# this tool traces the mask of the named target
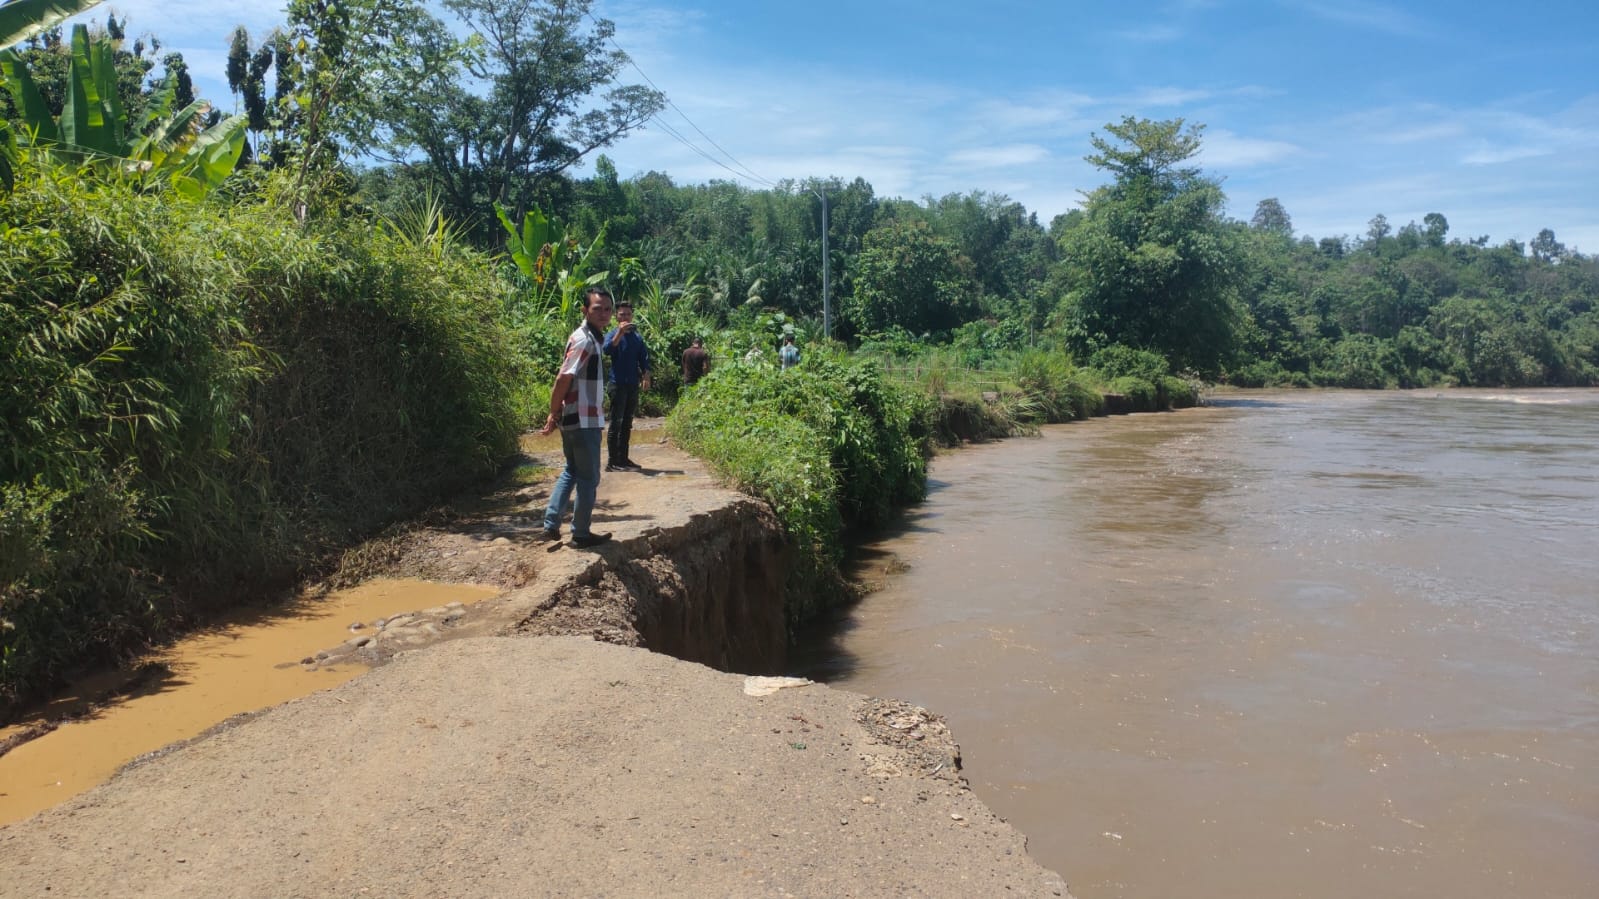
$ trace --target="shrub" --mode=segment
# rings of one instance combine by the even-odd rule
[[[1171,370],[1166,359],[1155,352],[1135,349],[1118,343],[1095,351],[1089,360],[1089,367],[1099,371],[1108,379],[1135,377],[1152,384],[1157,382],[1159,378],[1169,374]]]
[[[999,439],[1016,434],[1017,424],[1004,415],[1004,410],[986,402],[977,394],[942,393],[936,398],[932,434],[937,445],[946,447],[955,446],[967,441],[982,441]]]
[[[1270,360],[1256,360],[1228,373],[1224,380],[1235,386],[1249,388],[1258,388],[1276,386],[1284,383],[1288,374],[1278,362]]]
[[[48,685],[75,666],[116,658],[206,610],[281,585],[350,537],[415,510],[490,472],[510,449],[531,405],[511,333],[499,323],[502,294],[482,259],[462,252],[430,251],[359,221],[305,229],[277,206],[194,203],[25,167],[13,193],[0,198],[0,223],[9,233],[0,250],[0,628],[0,709]]]
[[[1331,357],[1324,366],[1313,371],[1313,378],[1323,385],[1353,388],[1376,389],[1392,388],[1398,384],[1397,373],[1403,365],[1391,343],[1367,334],[1356,334],[1344,338],[1333,346]]]
[[[817,352],[800,367],[786,372],[762,365],[725,365],[716,369],[681,401],[668,420],[669,433],[687,450],[703,458],[731,485],[771,502],[799,552],[796,576],[790,585],[787,606],[791,621],[800,622],[845,595],[836,569],[843,555],[845,528],[883,524],[897,506],[920,499],[924,492],[932,408],[925,396],[895,386],[875,363],[853,363]]]
[[[1138,412],[1155,411],[1159,408],[1157,391],[1154,385],[1148,381],[1137,377],[1126,376],[1113,379],[1109,384],[1110,392],[1126,397],[1131,411]]]
[[[1098,413],[1104,404],[1102,394],[1093,385],[1091,375],[1077,369],[1065,354],[1036,350],[1027,350],[1001,361],[1001,365],[1013,367],[1018,386],[1037,401],[1046,422],[1062,422],[1085,419]]]
[[[1183,408],[1195,406],[1198,401],[1198,394],[1193,384],[1183,379],[1168,375],[1161,378],[1157,383],[1160,408],[1165,409]]]

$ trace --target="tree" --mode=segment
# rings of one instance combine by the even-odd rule
[[[239,25],[230,36],[226,73],[230,90],[242,102],[249,132],[255,135],[255,144],[247,153],[246,163],[267,157],[263,136],[270,133],[278,137],[266,94],[266,78],[274,63],[275,37],[282,33],[275,31],[255,49],[251,50],[249,34],[245,27]],[[280,69],[290,61],[286,56],[280,60]]]
[[[1381,242],[1392,234],[1392,227],[1384,214],[1378,212],[1368,223],[1367,241],[1372,248],[1377,247]]]
[[[14,46],[24,41],[31,41],[42,34],[53,30],[56,44],[60,44],[58,23],[98,4],[101,0],[6,0],[0,3],[0,53],[10,54],[8,62],[16,62]],[[16,89],[7,83],[7,93],[0,96],[0,189],[11,190],[14,183],[14,168],[18,160],[15,138],[11,128],[12,121],[18,117],[18,110],[9,102]],[[35,110],[35,115],[42,115],[42,110]]]
[[[1142,182],[1180,186],[1200,177],[1199,167],[1180,165],[1195,155],[1200,149],[1204,125],[1196,125],[1183,129],[1184,119],[1154,121],[1125,116],[1120,124],[1107,124],[1106,129],[1121,145],[1097,134],[1091,135],[1091,144],[1100,152],[1084,157],[1089,163],[1111,172],[1119,185]]]
[[[1560,241],[1556,240],[1555,234],[1551,229],[1545,228],[1540,231],[1529,246],[1534,259],[1543,262],[1553,262],[1562,259],[1566,254],[1566,248]]]
[[[936,200],[928,199],[923,214],[935,232],[954,242],[963,254],[972,261],[977,279],[986,296],[1009,297],[1025,295],[1046,278],[1052,245],[1044,230],[1022,205],[1001,194],[974,191],[968,194],[950,194]]]
[[[540,197],[541,182],[563,173],[593,151],[606,147],[641,125],[665,105],[664,94],[638,85],[617,84],[628,56],[609,45],[615,24],[590,17],[590,0],[447,0],[446,4],[472,33],[475,50],[464,72],[487,89],[483,94],[469,90],[460,70],[430,66],[429,77],[407,83],[393,98],[394,106],[382,116],[388,153],[401,162],[423,158],[458,212],[470,213],[497,202],[521,213]],[[434,25],[431,37],[417,37],[441,47],[448,36],[442,25]]]
[[[1268,198],[1259,201],[1250,223],[1252,228],[1287,238],[1291,238],[1294,233],[1290,217],[1277,198]]]
[[[895,221],[867,233],[862,251],[853,262],[853,292],[843,304],[843,318],[858,333],[876,333],[898,326],[914,334],[946,332],[968,320],[975,310],[975,286],[970,261],[960,254],[953,243],[935,234],[925,223],[918,221]]]
[[[450,70],[458,60],[458,42],[439,33],[442,27],[419,0],[289,0],[287,41],[273,40],[271,53],[275,61],[279,87],[296,82],[298,90],[277,109],[290,148],[280,155],[280,164],[292,157],[297,171],[296,184],[305,196],[315,173],[330,172],[343,150],[358,152],[374,144],[373,131],[386,110],[440,70]],[[278,48],[294,50],[292,59],[284,59]]]
[[[1443,247],[1449,228],[1446,217],[1439,213],[1433,212],[1425,215],[1423,220],[1427,242],[1431,247]]]
[[[1152,122],[1128,118],[1106,129],[1121,145],[1095,134],[1092,142],[1099,152],[1086,158],[1115,176],[1114,182],[1087,195],[1083,217],[1062,234],[1063,278],[1068,294],[1063,311],[1068,337],[1076,350],[1084,355],[1116,343],[1163,354],[1176,369],[1192,368],[1203,373],[1217,372],[1233,352],[1241,319],[1234,277],[1239,252],[1232,231],[1221,218],[1225,200],[1218,183],[1184,163],[1199,150],[1202,126],[1183,127],[1183,121]]]

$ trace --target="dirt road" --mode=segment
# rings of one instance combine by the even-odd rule
[[[649,547],[651,535],[706,519],[710,505],[749,501],[715,487],[693,461],[662,444],[645,444],[640,461],[672,476],[628,485],[608,475],[600,498],[619,539],[608,555],[533,547],[517,532],[541,502],[537,491],[522,497],[522,511],[491,506],[425,538],[405,559],[424,567],[485,566],[524,583],[434,638],[397,641],[377,668],[337,688],[238,720],[128,767],[113,781],[25,822],[0,828],[0,896],[932,896],[1066,896],[1064,881],[1026,856],[1024,837],[985,808],[959,778],[957,747],[940,719],[918,708],[810,684],[784,687],[588,636],[542,636],[537,620],[573,576],[608,583],[595,567],[626,565],[620,554]],[[627,616],[604,613],[605,589],[586,590],[591,613],[614,623]],[[577,630],[609,640],[612,634],[580,615]]]

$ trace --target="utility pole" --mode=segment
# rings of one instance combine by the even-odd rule
[[[823,331],[824,339],[831,339],[830,269],[830,257],[828,245],[829,219],[828,199],[824,191],[813,189],[809,191],[819,199],[822,205],[822,255],[823,281],[822,288],[823,310]]]

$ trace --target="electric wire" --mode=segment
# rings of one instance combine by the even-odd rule
[[[741,180],[752,180],[752,178],[731,168],[720,160],[716,158],[681,134],[676,128],[662,120],[652,116],[661,130],[681,143],[686,147],[709,162],[727,171],[735,177]],[[769,182],[761,182],[770,187],[777,187]]]
[[[778,184],[757,174],[722,147],[692,120],[643,70],[626,50],[615,40],[614,35],[606,37],[609,43],[625,56],[632,67],[690,127],[720,152],[736,169],[722,162],[684,136],[672,126],[666,123],[657,112],[650,118],[664,131],[703,158],[729,172],[739,179],[753,182],[769,188],[778,188]],[[584,13],[597,28],[601,25],[590,10]]]

